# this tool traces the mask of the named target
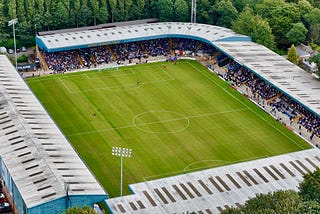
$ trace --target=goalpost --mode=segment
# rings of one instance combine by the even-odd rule
[[[116,63],[112,64],[100,64],[98,68],[98,72],[107,71],[115,71],[119,70],[119,65]]]

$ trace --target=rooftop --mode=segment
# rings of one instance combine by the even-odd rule
[[[215,42],[214,45],[237,61],[239,63],[249,69],[256,74],[274,86],[283,93],[286,94],[303,105],[319,117],[320,111],[320,82],[311,75],[299,67],[292,63],[265,47],[253,42]]]
[[[320,150],[316,148],[308,150],[241,163],[176,176],[129,185],[129,187],[134,194],[122,197],[107,199],[106,202],[113,213],[117,214],[126,213],[189,213],[193,212],[210,214],[215,213],[219,213],[223,210],[229,207],[235,207],[245,203],[245,201],[259,193],[267,193],[271,191],[284,190],[298,190],[298,185],[303,179],[303,175],[314,170],[320,166]]]
[[[27,207],[32,207],[43,203],[66,195],[66,184],[70,185],[68,193],[71,195],[107,195],[104,190],[92,174],[42,106],[17,72],[7,57],[0,54],[0,156],[16,185]]]

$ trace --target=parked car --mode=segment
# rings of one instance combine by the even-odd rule
[[[11,211],[12,209],[9,203],[5,202],[4,203],[0,203],[0,213],[7,212]]]
[[[26,47],[21,47],[21,51],[24,52],[28,51],[27,50]]]
[[[8,49],[8,54],[13,54],[14,52],[14,50],[12,49]]]

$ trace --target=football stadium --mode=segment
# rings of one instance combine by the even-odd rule
[[[159,22],[153,19],[99,25],[90,27],[53,31],[39,32],[36,39],[37,53],[42,70],[35,73],[29,78],[17,72],[6,56],[0,55],[0,108],[1,176],[3,188],[13,209],[19,213],[60,213],[71,207],[93,206],[98,203],[110,213],[218,213],[227,208],[239,206],[257,194],[280,190],[297,189],[305,174],[313,171],[320,166],[320,116],[319,83],[300,68],[263,46],[252,42],[250,37],[237,34],[229,29],[205,24],[174,22]]]

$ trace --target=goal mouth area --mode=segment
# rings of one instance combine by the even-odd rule
[[[97,70],[98,72],[107,71],[115,71],[119,70],[119,68],[120,64],[119,66],[116,62],[115,64],[101,64],[98,66],[98,70]]]

